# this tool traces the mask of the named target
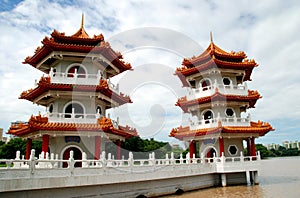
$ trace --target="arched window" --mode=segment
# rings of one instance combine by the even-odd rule
[[[226,116],[229,117],[233,117],[234,115],[234,110],[231,108],[227,108],[225,112]]]
[[[74,77],[75,70],[77,73],[77,77],[80,78],[85,78],[86,76],[86,71],[84,67],[80,65],[76,65],[76,64],[72,66],[67,70],[67,76],[71,78]]]
[[[224,77],[223,79],[223,83],[226,87],[226,85],[230,85],[231,83],[231,82],[230,78],[226,77]]]
[[[98,115],[102,115],[102,110],[101,106],[98,105],[96,109],[96,112],[100,114]]]
[[[64,114],[65,112],[65,118],[71,118],[72,110],[73,108],[74,110],[75,118],[78,118],[83,117],[84,111],[84,109],[82,105],[78,103],[73,102],[69,104],[68,104],[65,108]]]
[[[205,124],[206,124],[211,122],[209,120],[213,119],[213,112],[211,110],[207,110],[203,115],[203,119],[205,120]]]
[[[211,83],[209,79],[204,79],[201,83],[202,90],[205,91],[209,89],[210,89]]]
[[[49,113],[53,113],[53,107],[54,109],[52,102],[49,106],[49,111],[48,109]]]

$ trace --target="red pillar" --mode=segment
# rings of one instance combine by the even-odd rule
[[[94,158],[95,160],[99,160],[100,159],[101,145],[101,137],[99,136],[95,136],[95,145]]]
[[[225,156],[224,149],[224,139],[225,138],[221,137],[219,139],[219,145],[220,155],[221,158],[222,154],[223,152]]]
[[[253,136],[251,139],[251,156],[256,156],[256,152],[255,139]]]
[[[249,138],[245,141],[247,141],[247,148],[248,156],[251,156],[251,145],[250,138]]]
[[[46,134],[44,136],[43,134],[42,141],[42,151],[43,151],[45,156],[44,157],[46,156],[46,152],[48,152],[49,142],[49,136],[50,135]]]
[[[26,149],[26,159],[28,160],[30,157],[32,146],[32,139],[28,138],[27,140]]]
[[[119,140],[117,140],[116,143],[117,148],[116,157],[117,160],[121,159],[121,141]]]
[[[190,158],[193,158],[193,154],[195,154],[196,146],[194,141],[191,141],[190,144]]]

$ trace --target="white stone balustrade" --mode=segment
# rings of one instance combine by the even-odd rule
[[[103,75],[99,69],[97,73],[97,74],[78,74],[76,69],[74,73],[58,72],[54,71],[52,67],[49,73],[51,83],[69,84],[86,85],[95,85],[95,86],[99,85],[100,79],[105,79]],[[111,90],[119,94],[119,84],[115,85],[109,80],[108,79],[108,84]]]
[[[251,119],[249,113],[248,116],[245,118],[233,116],[234,117],[221,117],[209,119],[204,119],[197,121],[190,121],[190,129],[193,130],[207,128],[216,127],[218,126],[218,122],[220,121],[222,126],[250,126]]]
[[[246,82],[245,82],[241,85],[232,85],[217,84],[216,81],[213,85],[205,87],[201,87],[194,89],[190,89],[188,90],[187,99],[190,100],[198,98],[205,97],[213,95],[216,91],[216,87],[218,89],[219,93],[223,94],[238,95],[248,95],[248,87]]]
[[[124,159],[116,160],[111,153],[108,153],[107,158],[105,158],[105,152],[102,152],[99,160],[88,160],[85,153],[82,154],[82,159],[78,160],[74,160],[73,155],[73,151],[70,151],[70,158],[67,160],[59,160],[57,154],[54,160],[54,154],[51,154],[51,158],[49,160],[49,154],[47,153],[45,158],[43,151],[39,156],[39,158],[34,157],[35,153],[33,149],[29,160],[19,159],[18,152],[16,159],[12,160],[0,159],[0,163],[4,163],[8,166],[4,167],[1,167],[0,170],[15,169],[26,169],[31,170],[33,174],[35,170],[42,169],[47,169],[51,170],[60,169],[64,169],[67,173],[69,169],[70,170],[78,169],[101,168],[108,168],[110,167],[121,168],[132,167],[131,172],[135,172],[134,167],[141,167],[164,166],[184,166],[190,164],[215,164],[216,166],[210,166],[215,170],[217,166],[222,169],[225,165],[230,167],[234,164],[240,167],[242,163],[245,164],[261,160],[259,150],[256,154],[256,156],[243,156],[242,152],[241,155],[237,157],[226,157],[223,155],[220,157],[207,158],[202,155],[201,154],[201,158],[196,158],[194,154],[192,159],[187,152],[186,158],[182,158],[182,154],[179,159],[175,159],[173,153],[171,153],[171,158],[167,153],[165,159],[156,159],[154,152],[149,154],[149,159],[134,159],[132,154],[130,151],[128,159]],[[62,168],[62,165],[65,161],[69,166],[66,168]],[[81,163],[83,167],[75,167],[75,163]],[[48,173],[51,178],[51,171]],[[137,172],[141,169],[137,168]],[[146,168],[141,170],[147,170]]]
[[[85,114],[67,113],[49,113],[48,111],[47,115],[49,123],[50,122],[67,123],[96,123],[98,118],[102,117],[101,115],[97,113],[95,114]]]

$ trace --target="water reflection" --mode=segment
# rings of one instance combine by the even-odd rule
[[[168,196],[166,197],[187,198],[196,198],[203,197],[208,198],[212,197],[221,198],[236,198],[234,197],[243,198],[254,197],[261,198],[259,197],[267,198],[296,197],[300,197],[300,157],[291,157],[287,158],[273,158],[261,161],[261,165],[259,173],[259,178],[260,184],[252,186],[238,186],[220,187],[204,189],[196,191],[191,192],[187,192],[182,195],[176,196]]]

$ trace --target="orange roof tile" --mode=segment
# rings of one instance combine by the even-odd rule
[[[31,101],[32,101],[39,96],[44,93],[50,90],[68,91],[72,91],[77,92],[75,91],[94,92],[99,92],[112,99],[120,104],[130,103],[132,102],[129,96],[125,96],[124,94],[120,93],[120,95],[112,91],[109,87],[107,80],[101,79],[99,83],[100,84],[96,86],[94,85],[83,85],[65,84],[51,83],[50,81],[50,77],[42,77],[38,83],[38,85],[36,88],[27,90],[27,91],[22,92],[19,98],[21,99],[25,99]]]
[[[186,96],[183,97],[178,99],[177,103],[174,105],[181,107],[184,112],[187,113],[188,107],[207,103],[211,103],[213,101],[234,101],[249,102],[249,106],[250,108],[254,108],[255,103],[256,105],[257,100],[261,98],[260,93],[259,95],[258,91],[248,90],[248,95],[246,96],[241,95],[237,95],[221,94],[216,88],[216,92],[213,95],[205,97],[199,98],[192,100],[190,100],[188,101]]]
[[[120,73],[127,70],[132,69],[131,65],[129,63],[125,63],[122,59],[123,58],[121,54],[115,51],[111,48],[109,43],[104,41],[104,38],[102,34],[96,35],[92,38],[89,37],[85,30],[83,26],[83,20],[81,26],[76,33],[71,36],[65,36],[65,33],[61,33],[55,30],[51,33],[51,38],[45,37],[42,42],[43,46],[36,49],[33,56],[28,56],[23,63],[29,64],[35,67],[44,59],[51,53],[55,51],[68,52],[78,52],[96,54],[101,54],[109,61],[119,69]],[[50,72],[42,70],[44,72]]]
[[[114,128],[113,124],[111,119],[105,117],[99,118],[97,123],[93,124],[87,123],[66,123],[48,122],[48,117],[36,116],[32,116],[28,122],[29,123],[24,123],[12,124],[10,128],[7,133],[13,135],[22,137],[23,136],[32,133],[36,131],[83,131],[98,132],[102,132],[109,133],[121,136],[127,138],[135,136],[138,136],[136,129],[131,128],[127,126],[123,127]]]
[[[223,126],[219,124],[219,126],[218,127],[210,128],[206,128],[202,129],[192,130],[191,131],[189,127],[183,127],[181,126],[177,128],[173,128],[170,134],[169,135],[170,137],[174,137],[180,140],[183,140],[183,138],[188,137],[194,137],[207,135],[211,134],[222,133],[257,133],[261,136],[263,136],[270,131],[274,131],[274,130],[270,124],[265,122],[257,121],[259,122],[251,122],[250,126]]]
[[[251,74],[254,67],[259,66],[253,59],[251,60],[246,59],[246,56],[244,52],[227,52],[223,50],[216,45],[212,41],[205,51],[196,57],[189,58],[185,58],[182,63],[183,67],[177,68],[175,74],[178,75],[184,86],[188,86],[185,77],[189,76],[193,74],[205,71],[212,68],[221,68],[232,69],[245,70],[245,74],[244,81],[251,80]]]

